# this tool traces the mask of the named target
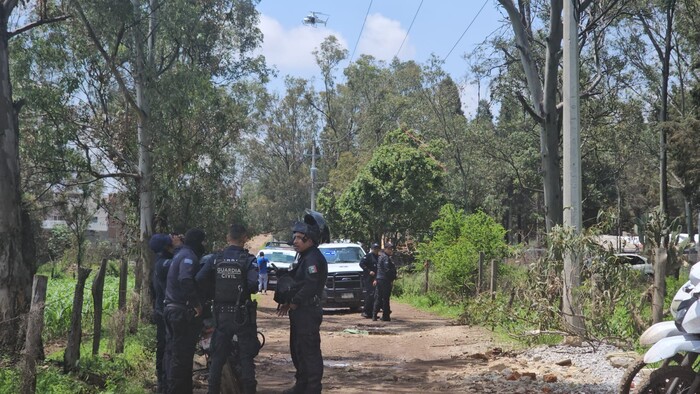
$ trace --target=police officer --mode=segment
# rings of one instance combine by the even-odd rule
[[[154,234],[149,241],[149,247],[156,255],[153,272],[153,278],[151,282],[152,289],[155,296],[153,308],[154,312],[153,319],[156,325],[156,362],[157,384],[157,393],[165,393],[167,384],[164,363],[164,358],[166,342],[166,336],[165,321],[163,315],[165,291],[167,283],[167,274],[173,255],[174,250],[180,248],[182,244],[181,238],[167,234]]]
[[[381,321],[391,321],[390,316],[391,312],[390,305],[390,299],[393,282],[396,278],[396,268],[392,260],[394,248],[392,243],[388,242],[385,245],[384,250],[380,253],[377,264],[376,278],[374,282],[376,289],[374,306],[372,318],[374,321],[378,320],[378,312],[381,307],[383,312]]]
[[[284,391],[283,394],[308,394],[321,393],[322,386],[321,382],[323,374],[323,362],[320,343],[320,327],[322,320],[322,309],[321,302],[328,273],[328,267],[326,259],[316,246],[323,242],[328,242],[329,232],[322,217],[319,213],[311,211],[304,216],[304,221],[296,223],[292,229],[293,233],[293,246],[299,255],[298,263],[290,272],[295,284],[287,299],[278,312],[279,317],[289,314],[290,324],[290,350],[293,362],[296,369],[294,386]]]
[[[375,294],[374,280],[376,276],[378,255],[379,257],[380,245],[374,242],[371,246],[371,252],[364,255],[360,262],[360,266],[363,271],[363,280],[364,304],[362,316],[366,318],[371,318],[373,309]]]
[[[228,247],[206,262],[196,276],[197,285],[201,288],[213,288],[213,309],[216,325],[211,342],[211,362],[209,372],[209,394],[216,394],[220,393],[222,370],[232,352],[232,340],[235,334],[238,338],[240,370],[244,394],[256,393],[256,386],[254,358],[259,352],[260,344],[257,338],[256,312],[257,302],[251,300],[251,295],[258,291],[258,271],[256,258],[243,249],[248,239],[245,226],[238,224],[232,224],[227,233]]]
[[[205,249],[204,244],[206,236],[203,230],[194,228],[187,231],[185,235],[184,246],[177,252],[172,261],[169,268],[166,283],[164,316],[166,325],[166,356],[167,394],[192,393],[192,376],[193,358],[200,326],[198,317],[202,314],[202,307],[195,283],[194,278],[199,268],[199,260],[204,254]]]

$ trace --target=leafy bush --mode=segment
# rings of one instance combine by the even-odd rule
[[[507,247],[504,241],[505,229],[482,211],[469,215],[449,203],[442,207],[438,218],[431,226],[434,235],[430,241],[418,245],[417,250],[418,261],[431,261],[435,275],[430,279],[432,288],[445,295],[460,299],[474,292],[478,268],[479,252],[484,252],[486,261],[503,258],[507,251]]]

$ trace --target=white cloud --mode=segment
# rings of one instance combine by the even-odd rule
[[[390,60],[396,55],[407,32],[401,25],[399,21],[387,18],[382,15],[378,14],[370,14],[367,18],[363,32],[357,48],[355,59],[360,54],[366,54],[371,55],[380,60]],[[410,42],[410,34],[397,56],[403,60],[412,59],[416,53],[416,49]]]
[[[347,43],[340,33],[324,26],[315,27],[302,25],[286,29],[275,19],[266,15],[261,15],[260,22],[260,28],[264,36],[264,41],[262,47],[262,53],[266,58],[268,65],[274,65],[284,74],[291,74],[297,72],[317,71],[317,66],[312,52],[317,49],[325,38],[330,35],[334,35],[338,40],[341,46],[348,48]]]

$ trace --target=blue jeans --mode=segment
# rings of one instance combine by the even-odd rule
[[[268,273],[259,273],[259,277],[258,281],[259,283],[259,287],[258,291],[267,291],[268,281]]]

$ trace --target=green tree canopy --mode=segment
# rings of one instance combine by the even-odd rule
[[[428,228],[444,199],[443,191],[445,176],[443,167],[434,157],[435,146],[420,143],[416,133],[407,129],[401,128],[387,134],[382,145],[374,152],[373,156],[341,196],[336,206],[341,223],[331,223],[339,235],[360,240],[377,240],[381,238],[400,239],[409,234],[420,237],[420,230]],[[321,207],[322,211],[332,207]]]

